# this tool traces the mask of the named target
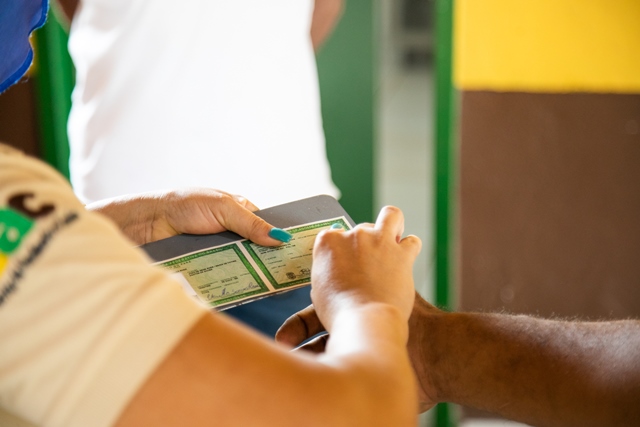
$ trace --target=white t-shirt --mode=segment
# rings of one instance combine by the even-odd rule
[[[99,215],[87,212],[64,179],[50,167],[0,145],[0,408],[41,427],[106,427],[114,424],[121,412],[149,376],[206,311],[189,298],[174,281],[158,268],[152,267],[149,259],[127,241],[112,224]]]
[[[72,185],[82,201],[89,202],[122,194],[186,186],[205,186],[243,195],[261,208],[319,194],[339,195],[331,180],[325,149],[315,58],[309,35],[314,0],[184,0],[179,2],[162,0],[82,0],[72,24],[69,47],[78,73],[69,125]]]

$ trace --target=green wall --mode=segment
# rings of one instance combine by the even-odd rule
[[[374,87],[376,54],[374,48],[377,26],[375,2],[368,0],[345,0],[345,13],[331,37],[318,53],[318,64],[322,103],[322,108],[329,160],[331,164],[334,182],[342,191],[341,204],[356,222],[372,221],[374,217],[373,209],[374,191],[374,113],[376,106]]]
[[[40,126],[41,150],[43,159],[68,178],[69,174],[69,147],[67,133],[67,121],[71,106],[71,94],[74,85],[73,66],[67,48],[68,37],[54,13],[50,12],[46,25],[35,33],[36,68],[35,77],[38,96],[38,115]]]

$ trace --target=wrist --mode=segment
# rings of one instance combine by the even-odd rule
[[[408,321],[414,304],[415,292],[412,288],[406,295],[399,294],[390,296],[380,292],[354,287],[350,289],[331,288],[329,287],[315,288],[312,286],[311,299],[316,309],[317,313],[323,324],[329,331],[334,320],[340,313],[347,312],[353,312],[361,310],[365,311],[378,309],[380,310],[393,309],[393,312],[401,318],[403,323],[408,326]]]
[[[137,244],[144,244],[149,240],[153,227],[153,222],[158,220],[160,215],[156,212],[156,207],[157,201],[153,198],[145,197],[137,195],[113,198],[93,203],[86,206],[87,210],[99,213],[107,217],[116,224],[122,233]]]
[[[356,327],[362,329],[361,333],[368,333],[369,331],[381,339],[393,341],[404,347],[408,341],[409,333],[409,326],[406,317],[400,309],[391,304],[379,302],[365,302],[351,305],[347,307],[341,307],[334,315],[329,328],[326,328],[332,337],[338,332],[344,331]]]
[[[419,384],[422,396],[426,396],[429,403],[433,404],[448,401],[447,384],[451,374],[456,374],[451,369],[449,364],[453,349],[450,346],[451,336],[456,334],[454,329],[457,322],[456,318],[458,314],[445,312],[436,308],[418,296],[416,297],[414,309],[409,320],[409,327],[410,331],[408,349]]]

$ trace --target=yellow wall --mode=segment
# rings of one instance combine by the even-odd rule
[[[454,79],[458,88],[470,90],[553,92],[593,92],[640,93],[640,0],[457,0],[455,22]]]

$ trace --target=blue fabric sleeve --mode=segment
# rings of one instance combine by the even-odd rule
[[[30,34],[45,24],[49,6],[48,0],[3,0],[0,12],[0,93],[21,79],[29,68],[33,60],[33,51],[29,39]]]

